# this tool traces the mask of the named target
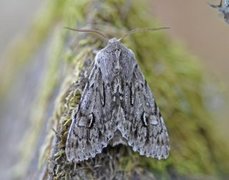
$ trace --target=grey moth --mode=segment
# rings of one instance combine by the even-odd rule
[[[115,38],[108,40],[106,47],[97,52],[88,80],[83,90],[79,104],[71,123],[68,133],[65,149],[67,160],[75,163],[93,158],[111,143],[116,144],[122,143],[131,147],[133,151],[137,152],[141,155],[158,159],[166,159],[169,154],[169,139],[166,127],[152,93],[135,59],[135,54],[118,40]]]

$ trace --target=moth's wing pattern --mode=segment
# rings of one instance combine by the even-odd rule
[[[136,63],[133,70],[131,81],[125,85],[125,94],[128,95],[125,99],[125,104],[123,108],[125,111],[125,119],[120,129],[124,138],[127,139],[128,143],[133,149],[133,150],[138,152],[142,155],[144,155],[148,157],[152,157],[158,159],[166,159],[169,154],[169,139],[166,127],[165,126],[164,121],[157,106],[154,98],[152,93],[139,68]]]
[[[89,78],[88,82],[85,87],[80,101],[79,107],[74,117],[69,130],[66,145],[66,154],[68,161],[78,162],[92,158],[97,154],[101,153],[102,149],[108,145],[109,140],[113,137],[114,131],[112,128],[115,126],[112,124],[111,105],[107,104],[105,100],[107,98],[108,102],[110,101],[109,97],[110,95],[105,93],[106,88],[102,79],[101,69],[96,65],[94,65]]]

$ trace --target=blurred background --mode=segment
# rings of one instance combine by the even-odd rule
[[[223,16],[218,13],[217,10],[209,7],[207,3],[219,4],[220,0],[195,0],[183,2],[182,0],[164,0],[162,1],[152,0],[152,13],[160,22],[164,26],[168,26],[172,28],[168,32],[175,41],[178,41],[184,45],[188,51],[199,58],[207,71],[220,80],[222,80],[229,86],[229,69],[228,71],[229,63],[228,59],[229,49],[229,24],[224,23]],[[4,59],[2,56],[7,48],[13,40],[26,30],[30,25],[36,13],[42,7],[42,1],[38,0],[22,0],[19,2],[15,0],[0,0],[0,22],[1,26],[0,31],[0,35],[1,39],[0,44],[0,54],[1,59],[0,63],[3,63]]]
[[[228,71],[229,63],[228,59],[229,49],[229,24],[224,23],[223,16],[218,13],[216,9],[210,8],[207,3],[218,4],[220,0],[205,0],[201,1],[197,0],[187,1],[185,3],[181,0],[164,0],[162,1],[152,0],[152,15],[157,18],[162,25],[171,27],[170,31],[167,31],[174,40],[182,44],[192,54],[200,59],[206,71],[207,71],[220,81],[222,81],[229,86],[229,69]],[[4,62],[4,53],[14,39],[22,35],[31,24],[31,22],[42,5],[42,1],[36,0],[21,0],[20,2],[13,0],[0,0],[0,25],[1,23],[0,34],[1,39],[0,44],[0,64]]]
[[[218,5],[220,2],[220,0],[195,0],[189,1],[175,0],[172,1],[168,0],[159,1],[153,0],[152,5],[153,10],[153,14],[159,19],[162,24],[166,26],[170,26],[172,28],[168,32],[174,40],[181,42],[191,54],[196,55],[201,61],[206,70],[210,72],[214,76],[220,80],[223,80],[229,86],[229,62],[228,58],[229,52],[229,24],[225,23],[222,15],[218,13],[217,9],[210,8],[207,3]]]
[[[152,15],[159,21],[162,26],[168,26],[172,28],[167,31],[171,38],[186,48],[188,52],[199,59],[203,67],[203,70],[206,71],[209,76],[207,78],[212,79],[219,84],[219,93],[228,96],[229,78],[229,63],[228,59],[229,55],[229,24],[224,23],[223,16],[218,13],[217,10],[209,7],[207,3],[218,4],[220,0],[194,0],[190,1],[178,0],[166,0],[160,1],[156,0],[152,0]],[[14,0],[0,0],[0,22],[1,26],[0,31],[0,67],[6,62],[5,53],[6,51],[21,34],[25,33],[30,26],[32,21],[41,7],[43,2],[39,0],[22,0],[18,1]],[[227,128],[229,126],[228,117],[229,113],[227,112],[228,106],[227,100],[224,102],[218,104],[223,108],[220,118],[216,118],[216,121],[219,121],[219,131],[227,137],[229,134]],[[0,132],[0,141],[4,141],[4,132]],[[2,155],[4,150],[0,147],[1,162],[2,160]],[[0,119],[0,126],[3,126],[3,119]],[[12,143],[9,148],[13,148]],[[0,113],[4,112],[1,109]],[[0,118],[2,118],[1,113]],[[4,164],[1,163],[0,166]]]
[[[168,26],[172,28],[168,32],[168,33],[172,39],[183,45],[189,53],[197,57],[207,75],[207,79],[211,81],[217,82],[216,86],[217,90],[212,93],[214,103],[214,107],[211,107],[210,110],[213,114],[218,125],[219,131],[224,136],[229,137],[228,129],[229,125],[228,116],[229,118],[229,105],[228,101],[229,93],[229,25],[224,20],[223,15],[219,13],[217,9],[211,8],[208,3],[216,5],[219,5],[220,0],[194,0],[190,1],[176,0],[171,1],[169,0],[160,1],[154,0],[152,2],[153,16],[155,16],[163,26]],[[216,115],[213,111],[218,109]],[[229,143],[228,139],[227,143]]]
[[[211,8],[208,3],[216,5],[219,5],[220,0],[194,0],[190,1],[176,0],[171,1],[169,0],[160,1],[154,0],[152,2],[152,13],[159,21],[162,25],[171,27],[168,33],[173,40],[176,41],[186,48],[189,53],[197,57],[200,62],[210,81],[212,80],[218,83],[216,85],[218,89],[214,92],[217,97],[213,100],[215,105],[211,109],[212,112],[218,111],[215,115],[215,120],[219,126],[219,132],[228,138],[229,134],[228,132],[229,122],[228,118],[229,114],[228,109],[229,105],[228,101],[229,93],[229,24],[224,22],[223,15],[218,12],[217,9]]]

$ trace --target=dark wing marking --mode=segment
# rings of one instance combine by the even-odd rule
[[[151,91],[137,65],[136,64],[132,77],[132,81],[125,85],[125,94],[129,94],[125,99],[125,104],[123,108],[125,112],[125,119],[120,129],[124,138],[127,139],[128,143],[133,149],[133,150],[138,152],[142,155],[144,155],[148,157],[152,157],[158,159],[166,159],[169,154],[169,140],[167,130],[165,126],[164,121],[157,106],[154,98]]]
[[[114,127],[110,108],[112,107],[107,103],[106,99],[107,97],[109,101],[109,94],[104,93],[107,91],[103,81],[102,80],[102,76],[100,68],[95,64],[90,75],[89,80],[82,94],[78,110],[75,115],[71,124],[68,135],[65,149],[68,161],[72,161],[77,162],[89,159],[95,157],[95,155],[101,153],[102,149],[108,145],[109,140],[113,137],[114,133],[113,127]]]

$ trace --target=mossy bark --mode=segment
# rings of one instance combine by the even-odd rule
[[[25,59],[41,46],[41,42],[51,36],[49,51],[47,71],[43,76],[42,85],[37,96],[37,105],[31,114],[31,126],[24,139],[22,149],[23,153],[19,164],[16,169],[20,177],[30,175],[44,179],[91,179],[107,177],[115,179],[145,179],[189,177],[210,175],[214,177],[226,176],[229,172],[228,159],[229,155],[227,146],[217,134],[211,117],[204,104],[203,88],[204,84],[203,73],[197,61],[182,48],[168,39],[164,32],[141,33],[127,37],[125,44],[134,52],[145,77],[153,91],[166,123],[169,132],[171,143],[171,154],[167,160],[160,161],[140,156],[129,148],[124,146],[110,147],[106,148],[102,154],[91,160],[77,164],[67,162],[65,154],[65,144],[72,113],[76,108],[87,79],[95,55],[94,51],[102,48],[105,44],[96,36],[89,34],[81,34],[64,29],[63,26],[74,27],[88,27],[92,29],[97,28],[110,37],[119,37],[130,29],[137,27],[158,27],[158,25],[150,15],[145,1],[138,1],[110,0],[106,1],[72,0],[65,1],[55,0],[48,5],[42,16],[46,20],[44,24],[42,18],[36,22],[34,28],[31,29],[32,34],[23,40],[23,45],[13,50],[21,62],[26,63]],[[9,68],[14,76],[17,71],[9,60]],[[5,87],[10,87],[10,82],[6,81]],[[1,87],[1,95],[7,92]],[[10,59],[16,58],[12,55]],[[53,114],[50,119],[50,113]]]

